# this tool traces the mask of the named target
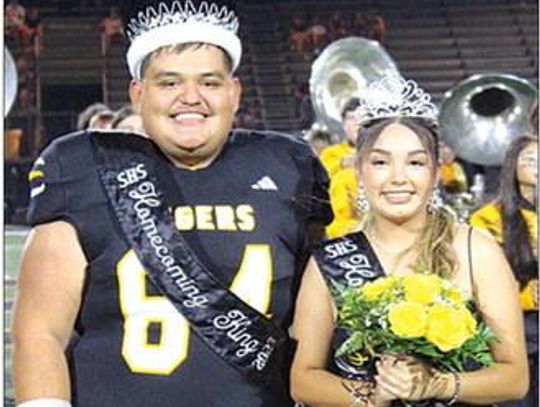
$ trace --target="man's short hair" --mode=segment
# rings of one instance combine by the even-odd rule
[[[342,120],[345,119],[346,114],[349,112],[354,111],[358,108],[360,104],[360,100],[356,97],[352,97],[347,101],[343,107],[341,112],[341,116]]]

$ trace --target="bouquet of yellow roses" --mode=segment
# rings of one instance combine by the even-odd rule
[[[349,338],[339,347],[336,356],[349,355],[358,367],[378,354],[407,354],[429,360],[435,366],[447,371],[463,371],[465,362],[472,362],[476,365],[485,366],[493,362],[488,343],[496,338],[486,325],[475,317],[474,302],[465,300],[458,287],[448,280],[430,273],[417,273],[399,277],[382,277],[356,288],[335,287],[339,311],[338,325],[349,332]]]

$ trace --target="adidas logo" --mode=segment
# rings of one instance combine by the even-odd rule
[[[263,176],[262,178],[252,185],[251,184],[251,189],[258,190],[273,190],[277,192],[278,188],[274,181],[268,176]]]

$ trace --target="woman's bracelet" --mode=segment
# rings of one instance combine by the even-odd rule
[[[351,383],[343,380],[341,382],[343,388],[350,394],[353,399],[352,403],[350,407],[357,406],[355,405],[362,404],[367,405],[372,393],[373,388],[365,383],[360,383],[355,386]]]
[[[454,391],[452,396],[446,403],[447,406],[451,406],[455,404],[458,400],[461,387],[461,379],[458,373],[456,372],[449,372],[453,375],[454,379],[455,386],[454,387]]]

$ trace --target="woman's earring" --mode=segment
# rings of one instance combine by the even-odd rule
[[[356,201],[356,205],[359,212],[361,213],[365,212],[369,210],[369,203],[366,197],[365,190],[363,185],[359,185],[358,190],[358,195]]]
[[[434,214],[443,206],[443,202],[439,188],[436,185],[433,189],[433,190],[432,194],[428,201],[427,206],[427,212],[430,214]]]

